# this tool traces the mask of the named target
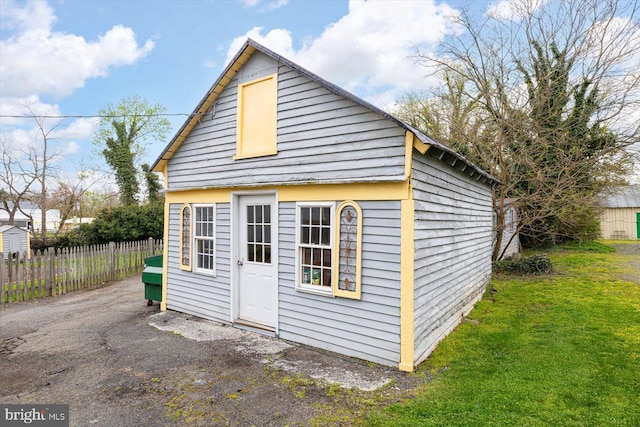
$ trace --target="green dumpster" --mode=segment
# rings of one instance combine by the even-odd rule
[[[163,255],[156,255],[144,259],[145,266],[142,275],[142,281],[145,286],[145,299],[147,299],[147,305],[152,305],[154,300],[157,301],[162,301],[162,285]]]

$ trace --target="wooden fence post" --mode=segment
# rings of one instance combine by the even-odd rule
[[[8,281],[5,277],[5,262],[3,253],[0,253],[0,304],[5,304],[5,285]],[[9,302],[11,301],[7,301],[7,303]]]
[[[116,246],[115,242],[110,242],[109,245],[110,268],[108,279],[109,281],[114,280],[115,276],[115,267],[116,269],[115,261],[116,263],[115,250]]]
[[[27,301],[29,298],[29,285],[28,276],[27,263],[28,261],[27,252],[19,252],[18,257],[18,268],[22,267],[22,271],[23,295],[23,301]],[[20,283],[17,284],[20,285]]]

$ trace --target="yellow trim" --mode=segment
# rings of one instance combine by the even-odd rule
[[[191,205],[185,203],[180,210],[180,218],[179,251],[179,267],[181,270],[192,271],[192,225],[193,211]],[[183,244],[182,240],[184,231],[183,229],[184,225],[184,220],[183,216],[186,209],[189,209],[189,252],[188,256],[189,262],[188,264],[182,264],[183,256]]]
[[[414,144],[415,136],[413,133],[407,130],[405,134],[405,177],[409,177],[411,175],[412,167],[412,156]]]
[[[274,155],[278,153],[277,149],[274,150],[261,152],[252,152],[248,154],[237,154],[232,157],[233,160],[238,160],[254,158],[259,157],[264,157]]]
[[[165,163],[165,164],[161,171],[163,178],[163,188],[166,190],[168,187],[168,164]]]
[[[27,258],[30,259],[31,259],[31,253],[30,238],[31,235],[28,231],[26,235],[27,239]],[[1,249],[0,251],[1,253]]]
[[[400,361],[398,367],[400,371],[412,372],[414,368],[414,339],[415,335],[414,322],[414,206],[414,199],[409,199],[401,200],[401,272],[400,295]]]
[[[164,216],[163,248],[162,285],[162,300],[160,306],[161,311],[167,311],[167,295],[168,273],[168,256],[169,234],[169,202],[165,197]]]
[[[431,146],[430,144],[426,144],[421,141],[416,137],[414,135],[412,146],[422,154],[424,154],[429,150]]]
[[[206,97],[198,106],[185,125],[181,132],[174,137],[163,156],[154,167],[154,171],[162,171],[166,168],[167,162],[178,149],[202,117],[210,108],[236,74],[239,69],[243,66],[256,50],[254,46],[247,46],[234,63],[230,64],[225,74],[220,77],[216,85],[210,89]]]
[[[361,299],[361,276],[362,254],[362,211],[359,205],[354,201],[349,200],[341,203],[336,210],[334,228],[335,226],[334,251],[334,264],[333,292],[333,296],[355,299]],[[357,230],[356,253],[356,280],[355,291],[342,290],[338,288],[339,273],[340,237],[340,232],[341,224],[340,219],[341,211],[348,206],[353,207],[357,213]]]
[[[232,159],[237,160],[277,154],[277,74],[273,74],[237,85],[236,152]]]
[[[165,200],[169,203],[230,203],[232,192],[251,191],[278,192],[278,200],[284,202],[303,201],[301,202],[335,200],[400,200],[409,197],[410,191],[409,181],[393,183],[362,183],[340,184],[319,184],[243,187],[238,187],[173,191],[169,190],[165,193]]]

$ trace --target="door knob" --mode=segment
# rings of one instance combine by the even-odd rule
[[[237,265],[240,266],[244,265],[243,264],[243,260],[242,259],[238,259],[237,261]]]

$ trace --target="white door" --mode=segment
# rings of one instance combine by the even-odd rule
[[[276,257],[277,241],[276,195],[264,195],[246,196],[239,196],[238,209],[238,246],[237,261],[239,282],[238,305],[239,309],[238,319],[266,326],[275,329],[277,318],[277,261]]]

